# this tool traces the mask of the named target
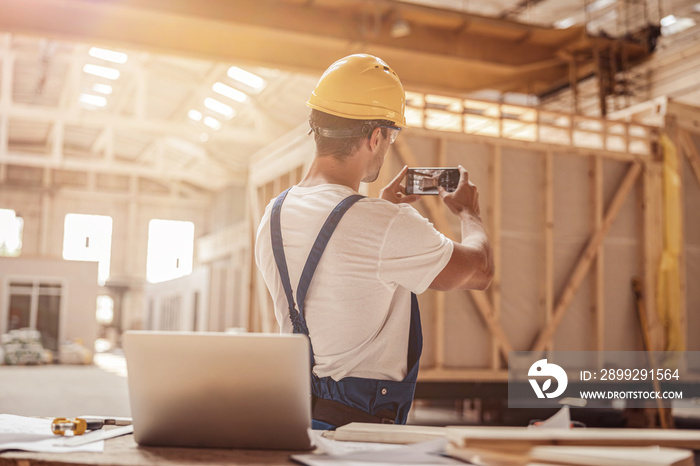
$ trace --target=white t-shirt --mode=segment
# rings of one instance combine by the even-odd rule
[[[320,377],[329,376],[336,380],[349,376],[387,380],[403,380],[407,371],[407,353],[410,322],[410,293],[423,293],[449,261],[453,250],[453,243],[438,231],[409,204],[393,204],[382,199],[364,198],[353,205],[341,219],[322,256],[307,293],[304,312],[315,357],[314,373]],[[333,208],[346,197],[357,193],[348,187],[329,184],[311,187],[292,187],[281,209],[281,230],[292,289],[295,298],[301,272],[318,233]],[[269,220],[274,199],[267,207],[258,230],[255,250],[256,262],[273,297],[276,318],[282,333],[292,333],[293,329],[288,312],[288,305],[272,252]]]

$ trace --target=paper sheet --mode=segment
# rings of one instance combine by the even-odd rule
[[[558,428],[571,429],[571,423],[569,406],[567,404],[556,413],[549,418],[537,425],[528,427],[532,428]]]
[[[418,466],[423,465],[463,465],[464,462],[443,456],[447,442],[447,440],[443,438],[407,445],[337,441],[324,438],[321,431],[310,431],[310,437],[320,452],[313,454],[293,455],[292,459],[308,466],[324,466],[328,465],[341,466],[372,466],[394,465],[398,464]]]
[[[6,414],[0,414],[0,451],[17,450],[36,452],[48,452],[52,453],[71,452],[102,452],[104,448],[104,440],[84,445],[69,447],[71,446],[60,445],[74,436],[59,437],[51,432],[51,420],[18,416]]]

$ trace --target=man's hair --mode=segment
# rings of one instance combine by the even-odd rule
[[[351,119],[335,116],[312,108],[309,119],[309,123],[313,131],[317,150],[318,156],[332,155],[338,158],[344,158],[350,156],[356,148],[360,146],[364,139],[368,138],[375,127],[382,125],[393,125],[393,122],[386,120],[361,120]],[[359,135],[357,136],[339,138],[323,136],[315,129],[317,128],[347,130],[357,129]],[[370,132],[366,134],[361,133],[362,126],[368,126]],[[382,133],[385,137],[387,133],[385,128],[382,128]]]

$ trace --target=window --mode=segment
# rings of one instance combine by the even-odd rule
[[[58,351],[60,312],[61,314],[62,285],[57,282],[30,280],[14,280],[9,283],[9,304],[7,326],[7,331],[24,328],[31,328],[40,331],[43,347],[54,351]]]
[[[147,280],[152,283],[166,281],[188,275],[192,272],[194,244],[194,224],[191,222],[153,219],[149,223],[147,262]]]
[[[10,209],[0,209],[0,256],[7,256],[12,257],[19,256],[22,246],[23,220],[21,217],[17,217],[15,211]]]
[[[96,303],[96,319],[99,324],[104,325],[108,325],[112,324],[114,316],[114,301],[110,296],[106,295],[98,295]]]
[[[63,258],[69,260],[98,262],[98,283],[103,286],[109,276],[111,250],[112,218],[108,216],[73,214],[67,214],[65,218],[64,229]]]

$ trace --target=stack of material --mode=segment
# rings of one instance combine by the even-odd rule
[[[626,466],[640,465],[691,466],[695,464],[692,450],[700,450],[700,430],[692,430],[577,428],[569,429],[513,427],[430,427],[366,424],[355,423],[336,429],[334,440],[392,443],[410,443],[429,440],[442,436],[449,438],[446,454],[475,464],[506,466],[535,465],[550,465],[570,466],[579,465]]]
[[[519,465],[537,464],[558,465],[585,465],[622,466],[645,465],[694,466],[693,450],[700,449],[700,431],[688,430],[586,428],[580,429],[534,429],[522,427],[454,427],[448,429],[449,445],[447,451],[449,455],[478,464]]]
[[[80,339],[73,339],[73,340],[62,343],[59,349],[58,362],[61,364],[84,365],[91,364],[93,360],[93,356],[89,349],[85,347]]]
[[[10,365],[25,365],[42,364],[48,362],[46,353],[41,342],[41,333],[32,329],[24,328],[13,330],[0,336],[0,342],[4,355],[4,363]]]

